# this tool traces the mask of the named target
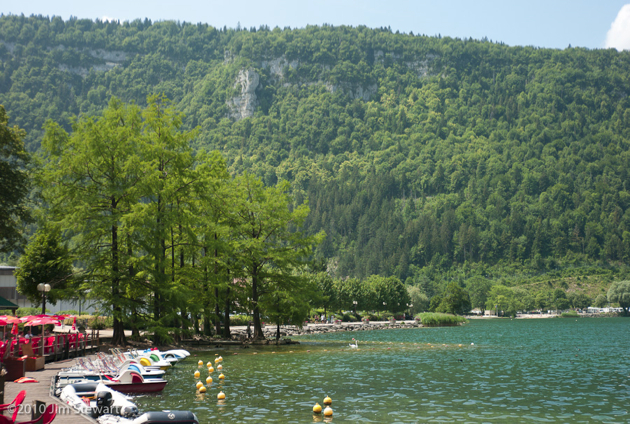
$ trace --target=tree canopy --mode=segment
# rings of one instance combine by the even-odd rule
[[[630,307],[630,281],[626,281],[622,281],[613,283],[609,289],[608,294],[608,301],[611,302],[618,303],[623,310],[626,316]]]
[[[395,277],[406,285],[419,287],[428,298],[441,295],[451,282],[476,292],[470,300],[480,308],[486,290],[476,291],[465,282],[477,276],[510,289],[524,307],[567,307],[572,299],[553,294],[556,289],[594,298],[613,281],[627,279],[630,254],[630,96],[630,52],[605,49],[512,47],[483,40],[392,33],[390,29],[325,25],[294,29],[267,28],[233,29],[183,22],[139,20],[123,23],[71,18],[8,15],[0,17],[0,100],[11,112],[13,122],[28,132],[21,136],[32,153],[46,145],[44,123],[50,119],[68,134],[86,117],[103,116],[113,97],[144,110],[144,120],[161,113],[151,105],[155,95],[169,97],[175,114],[167,118],[179,139],[161,139],[156,128],[143,127],[145,140],[153,130],[154,145],[137,154],[144,156],[170,141],[188,142],[190,151],[171,150],[173,170],[159,176],[159,158],[152,163],[152,177],[143,179],[143,190],[152,187],[151,201],[133,210],[136,217],[159,212],[151,227],[159,234],[157,246],[131,245],[131,251],[146,249],[154,270],[136,277],[158,296],[152,315],[160,317],[160,327],[174,327],[230,293],[234,301],[245,292],[229,281],[235,271],[220,249],[237,235],[217,230],[231,217],[226,209],[201,210],[183,201],[185,196],[202,196],[201,181],[189,180],[199,152],[211,152],[222,157],[222,172],[229,176],[250,175],[270,188],[286,180],[294,205],[309,204],[301,229],[305,238],[327,234],[312,256],[325,263],[331,278],[364,282],[373,276]],[[211,271],[217,287],[203,293],[205,308],[189,305],[177,316],[160,314],[161,287],[187,275],[186,256]],[[217,229],[206,233],[201,243],[207,254],[194,253],[192,232],[185,232],[191,216],[206,216],[203,227]],[[139,264],[125,262],[125,252],[116,258],[130,276]]]
[[[0,253],[7,253],[20,247],[23,240],[23,225],[30,220],[30,214],[26,204],[30,181],[25,167],[29,160],[29,156],[24,147],[25,131],[15,126],[9,126],[7,114],[4,107],[0,103],[0,186],[3,190],[0,194]]]

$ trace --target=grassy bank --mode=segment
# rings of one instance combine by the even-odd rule
[[[423,326],[452,326],[462,324],[468,322],[464,317],[460,316],[442,313],[422,313],[415,316],[419,319]]]

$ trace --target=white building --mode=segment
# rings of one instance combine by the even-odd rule
[[[16,267],[10,266],[0,266],[0,296],[20,307],[30,307],[41,308],[42,304],[41,301],[36,304],[32,304],[25,296],[17,292],[17,281],[14,274]],[[46,301],[46,313],[56,313],[61,311],[72,310],[89,313],[94,312],[94,308],[90,306],[90,302],[84,299],[70,301],[68,300],[58,301],[55,306]]]

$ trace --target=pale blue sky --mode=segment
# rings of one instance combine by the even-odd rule
[[[309,1],[285,0],[236,0],[228,1],[154,0],[150,1],[118,0],[93,1],[79,0],[24,0],[3,2],[0,6],[0,14],[25,14],[58,15],[67,20],[70,16],[93,19],[107,17],[123,21],[146,17],[152,20],[175,20],[207,23],[217,27],[236,27],[238,22],[244,27],[267,25],[271,27],[303,27],[308,24],[363,25],[374,27],[389,26],[395,31],[466,38],[471,37],[478,39],[484,37],[511,45],[530,45],[563,49],[569,45],[596,48],[605,47],[607,33],[621,8],[630,0],[488,0],[331,0]]]

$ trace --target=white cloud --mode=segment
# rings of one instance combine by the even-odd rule
[[[630,4],[626,4],[620,9],[607,34],[605,44],[605,48],[615,48],[618,50],[630,50]]]

